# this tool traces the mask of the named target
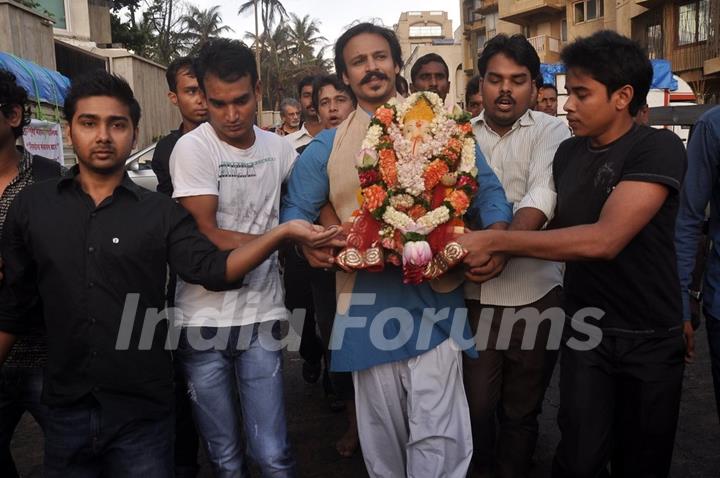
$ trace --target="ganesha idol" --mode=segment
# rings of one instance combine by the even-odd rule
[[[403,100],[394,99],[376,110],[356,160],[361,189],[358,199],[360,206],[353,214],[352,223],[344,226],[349,230],[346,247],[337,256],[337,264],[348,273],[356,270],[381,271],[387,263],[402,267],[404,283],[415,284],[440,278],[463,259],[465,252],[455,240],[465,229],[463,218],[478,187],[475,160],[475,142],[468,116],[460,111],[448,114],[439,96],[430,92],[419,92]]]

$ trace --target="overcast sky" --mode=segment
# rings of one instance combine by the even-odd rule
[[[282,3],[288,12],[293,12],[302,17],[307,14],[319,20],[322,36],[326,37],[331,45],[340,35],[346,26],[357,19],[381,18],[386,26],[390,27],[398,21],[401,12],[408,11],[421,11],[428,10],[447,11],[453,23],[453,32],[459,25],[459,0],[296,0],[283,0]],[[244,0],[191,0],[191,3],[203,9],[220,4],[223,22],[235,31],[227,36],[242,39],[246,31],[254,31],[254,17],[251,10],[239,17],[237,10]]]

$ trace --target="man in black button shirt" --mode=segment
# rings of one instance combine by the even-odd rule
[[[634,124],[633,117],[646,100],[653,73],[651,64],[637,44],[613,32],[603,31],[565,47],[561,57],[568,70],[566,85],[569,95],[565,108],[569,124],[576,135],[561,144],[554,158],[553,174],[557,191],[557,204],[550,231],[509,231],[473,232],[458,239],[470,252],[465,262],[471,269],[482,265],[494,251],[568,263],[564,280],[565,314],[572,319],[565,328],[561,358],[559,423],[562,435],[553,466],[553,477],[606,477],[608,462],[615,477],[665,477],[669,471],[678,416],[685,352],[680,290],[674,244],[674,224],[678,209],[678,196],[685,170],[685,151],[680,139],[671,132]]]
[[[243,276],[267,258],[286,239],[322,244],[334,231],[319,232],[320,227],[298,222],[286,227],[280,226],[232,251],[218,251],[199,231],[191,215],[166,196],[139,188],[124,174],[124,164],[136,139],[141,110],[127,82],[100,70],[74,82],[64,104],[70,135],[79,163],[64,178],[32,185],[20,193],[10,208],[3,231],[4,280],[0,289],[0,365],[12,346],[16,335],[24,332],[26,311],[40,298],[47,330],[48,361],[42,398],[49,408],[46,426],[45,477],[90,476],[172,476],[173,399],[171,355],[165,347],[167,322],[151,318],[164,306],[166,267],[169,262],[184,280],[215,290],[237,288]],[[151,339],[149,347],[138,345],[144,328]]]

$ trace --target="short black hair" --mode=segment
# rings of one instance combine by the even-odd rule
[[[343,52],[349,41],[354,37],[360,34],[366,33],[379,35],[385,39],[389,45],[392,58],[395,65],[401,69],[403,65],[402,52],[401,46],[395,33],[390,29],[370,23],[364,22],[356,25],[345,31],[337,40],[335,46],[335,56],[334,61],[336,73],[339,78],[343,77],[347,70],[347,66],[344,59]]]
[[[17,84],[17,80],[14,74],[4,69],[0,69],[0,111],[6,118],[16,106],[20,106],[22,117],[20,124],[12,129],[15,138],[22,136],[24,127],[30,123],[30,111],[28,103],[28,95],[24,88]]]
[[[300,79],[298,83],[298,97],[302,97],[302,91],[305,86],[312,85],[317,77],[313,75],[307,75]]]
[[[449,69],[447,64],[443,58],[439,54],[435,53],[429,53],[419,58],[413,65],[411,69],[411,81],[414,83],[422,67],[427,64],[434,62],[440,63],[443,67],[445,71],[447,77],[449,80]]]
[[[67,121],[71,123],[76,111],[78,101],[85,98],[99,96],[105,96],[114,98],[118,100],[129,108],[130,117],[134,127],[137,128],[141,117],[141,108],[130,87],[126,80],[119,76],[111,74],[103,70],[98,69],[79,76],[73,79],[68,93],[65,99],[64,108],[64,114]]]
[[[195,76],[195,71],[193,65],[194,58],[187,56],[175,59],[171,62],[166,71],[166,78],[169,90],[174,93],[177,93],[177,76],[182,71],[187,71],[188,76]]]
[[[405,96],[409,94],[409,85],[406,79],[401,75],[397,75],[396,78],[396,90],[401,96]]]
[[[475,95],[480,92],[480,75],[475,75],[466,83],[465,100],[466,107],[470,102],[470,97]]]
[[[541,89],[550,89],[554,90],[556,95],[558,95],[558,91],[556,86],[554,84],[550,83],[544,83],[538,88],[538,92]]]
[[[357,101],[352,91],[340,78],[335,75],[321,75],[316,77],[313,83],[312,104],[316,111],[318,111],[320,90],[324,87],[330,85],[334,87],[338,91],[345,92],[356,107]]]
[[[226,82],[234,82],[247,75],[250,76],[252,86],[256,87],[258,80],[257,66],[253,51],[239,40],[233,40],[225,38],[214,38],[204,44],[193,64],[200,89],[205,91],[204,79],[207,75],[211,74]]]
[[[540,59],[535,49],[532,45],[523,35],[517,34],[510,36],[503,34],[498,34],[487,42],[478,61],[479,76],[484,77],[486,73],[488,64],[491,58],[498,54],[503,54],[514,61],[518,64],[525,67],[529,70],[533,82],[535,82],[540,74]]]
[[[606,86],[608,98],[616,91],[626,85],[632,86],[634,94],[628,108],[630,116],[635,116],[641,106],[645,104],[653,76],[652,64],[643,50],[638,43],[613,31],[604,30],[587,37],[578,39],[565,47],[561,53],[561,58],[567,69],[577,68],[588,74],[594,79]]]

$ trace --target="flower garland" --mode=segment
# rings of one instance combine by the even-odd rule
[[[376,110],[356,159],[362,194],[362,205],[354,216],[369,215],[379,223],[377,238],[365,238],[369,248],[383,248],[389,262],[403,266],[405,282],[417,283],[433,278],[431,263],[438,254],[442,254],[449,241],[432,241],[430,236],[442,225],[461,220],[478,188],[475,160],[475,143],[468,115],[463,113],[453,114],[447,112],[439,96],[430,92],[419,92],[402,101],[394,98]],[[355,248],[350,256],[340,254],[340,265],[349,270],[368,267],[359,251]],[[344,260],[351,256],[353,261]]]

